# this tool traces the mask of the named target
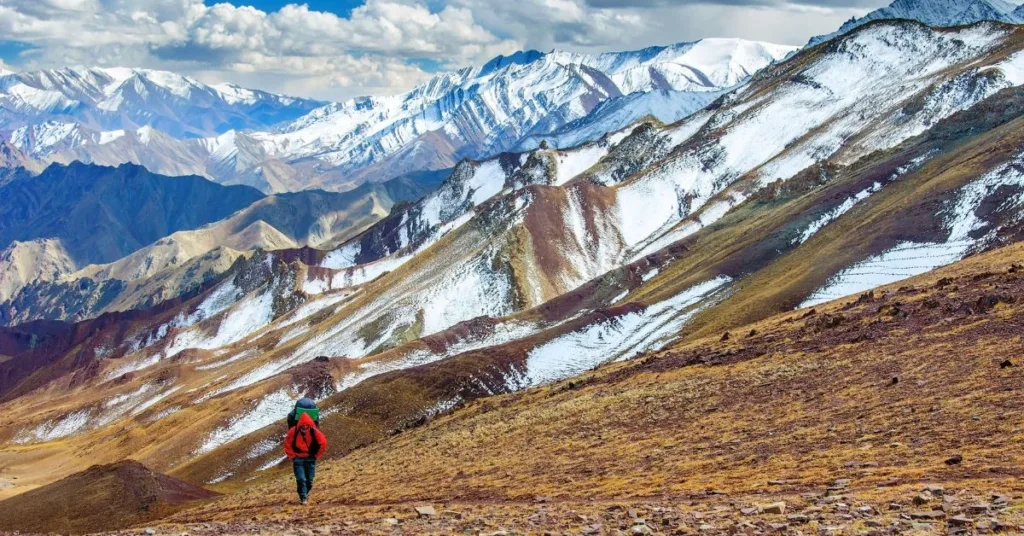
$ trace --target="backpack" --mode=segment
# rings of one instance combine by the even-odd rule
[[[288,413],[287,419],[288,427],[289,429],[297,425],[299,419],[303,413],[308,414],[313,420],[318,429],[319,427],[319,409],[311,399],[307,398],[303,398],[298,400],[294,409]]]

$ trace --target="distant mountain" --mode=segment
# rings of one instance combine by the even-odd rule
[[[85,266],[74,260],[60,238],[41,238],[14,243],[0,251],[0,324],[7,325],[42,319],[78,321],[108,312],[143,308],[193,292],[230,269],[235,261],[257,249],[274,250],[312,246],[329,249],[351,238],[386,216],[395,204],[419,199],[434,189],[440,182],[445,173],[423,173],[378,184],[366,184],[354,190],[342,193],[313,190],[263,197],[223,219],[198,228],[190,228],[172,233],[113,261]]]
[[[706,106],[729,91],[689,92],[680,92],[664,89],[659,89],[643,93],[635,93],[606,100],[586,116],[571,122],[552,132],[528,137],[520,141],[515,150],[526,151],[535,149],[545,142],[551,147],[571,148],[591,140],[595,140],[608,133],[617,131],[646,117],[650,117],[666,124],[672,123]]]
[[[663,90],[677,93],[684,104],[682,114],[699,109],[705,100],[691,96],[719,92],[745,81],[751,74],[792,52],[795,48],[736,39],[709,39],[626,52],[589,55],[558,51],[548,53],[526,52],[507,58],[497,58],[482,66],[442,74],[405,94],[391,97],[369,97],[323,107],[292,123],[280,133],[254,133],[270,154],[287,161],[312,158],[322,162],[322,167],[345,171],[348,179],[353,173],[374,181],[417,169],[450,167],[462,157],[481,158],[512,149],[526,139],[554,133],[567,124],[585,118],[603,102],[626,95]],[[606,125],[611,130],[622,128],[637,118],[624,116],[621,121]],[[335,179],[329,176],[321,180],[328,184]]]
[[[16,147],[4,140],[0,140],[0,185],[1,185],[17,176],[26,175],[32,175],[39,172],[44,166],[39,162],[26,155]]]
[[[144,69],[75,67],[28,72],[0,74],[0,130],[13,130],[26,126],[55,120],[103,131],[134,130],[149,125],[178,138],[206,137],[234,129],[267,128],[276,124],[292,120],[323,104],[319,101],[283,96],[226,84],[207,85],[189,77],[168,72]]]
[[[498,57],[480,66],[441,74],[404,94],[384,97],[365,97],[318,107],[301,116],[295,112],[313,103],[222,86],[203,86],[185,77],[152,71],[87,69],[0,76],[0,129],[9,128],[8,141],[25,154],[42,161],[67,163],[76,160],[105,165],[134,162],[162,175],[197,174],[223,184],[247,184],[268,193],[314,188],[338,191],[352,189],[365,182],[380,182],[410,173],[451,168],[463,158],[483,158],[518,147],[536,146],[545,135],[572,144],[590,141],[650,113],[669,123],[697,110],[723,92],[747,80],[754,72],[792,52],[795,48],[734,39],[709,39],[635,51],[589,55],[555,51],[545,54],[533,50]],[[174,119],[141,121],[155,113],[149,107],[170,99],[177,107],[160,106],[158,110],[172,110]],[[253,108],[279,110],[273,120],[293,113],[290,123],[273,129],[266,113],[252,112]],[[236,112],[250,119],[230,128]],[[117,118],[141,118],[122,121],[107,116],[107,109],[117,110]],[[91,96],[89,113],[80,112],[82,105]],[[135,85],[150,89],[136,92]]]
[[[155,173],[168,176],[199,175],[225,185],[242,184],[254,187],[268,193],[301,190],[306,186],[293,178],[302,179],[300,172],[288,164],[270,159],[261,146],[243,133],[233,130],[219,136],[208,138],[178,139],[160,130],[148,126],[132,130],[102,131],[91,129],[80,124],[53,120],[19,128],[11,133],[8,145],[30,160],[68,164],[76,161],[105,166],[116,166],[126,162],[140,165]]]
[[[843,24],[837,32],[812,38],[809,44],[814,45],[851,30],[874,20],[891,19],[904,19],[917,20],[930,26],[947,27],[965,25],[987,20],[1018,24],[1024,22],[1024,6],[1019,7],[1002,0],[897,0],[888,6],[876,10],[862,17],[852,19]]]
[[[0,205],[0,248],[7,248],[12,242],[46,238],[59,239],[70,256],[79,266],[116,260],[176,231],[196,228],[224,218],[262,198],[260,191],[244,186],[221,186],[200,177],[167,177],[154,174],[139,166],[127,164],[115,168],[73,163],[67,166],[52,164],[38,176],[11,181],[0,187],[0,197],[6,201]]]

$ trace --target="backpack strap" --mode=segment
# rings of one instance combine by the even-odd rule
[[[310,430],[311,440],[309,448],[309,454],[311,458],[316,458],[319,453],[321,446],[317,435],[318,427],[316,428],[311,428]]]

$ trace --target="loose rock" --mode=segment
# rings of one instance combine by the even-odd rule
[[[421,506],[415,507],[416,513],[421,517],[433,517],[437,515],[436,509],[431,505],[427,505],[425,506]]]
[[[957,526],[969,526],[973,524],[973,520],[964,516],[960,515],[952,517],[947,521],[952,525]]]

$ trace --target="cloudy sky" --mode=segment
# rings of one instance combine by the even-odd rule
[[[189,74],[207,82],[228,82],[291,94],[337,100],[363,94],[388,94],[406,90],[439,70],[480,63],[496,55],[529,48],[546,51],[555,48],[585,52],[629,49],[708,37],[738,37],[788,44],[803,44],[811,36],[835,30],[843,21],[889,3],[883,0],[319,0],[297,4],[282,0],[236,0],[232,3],[216,3],[199,0],[0,0],[0,67],[22,70],[70,65],[127,66],[167,69]]]

